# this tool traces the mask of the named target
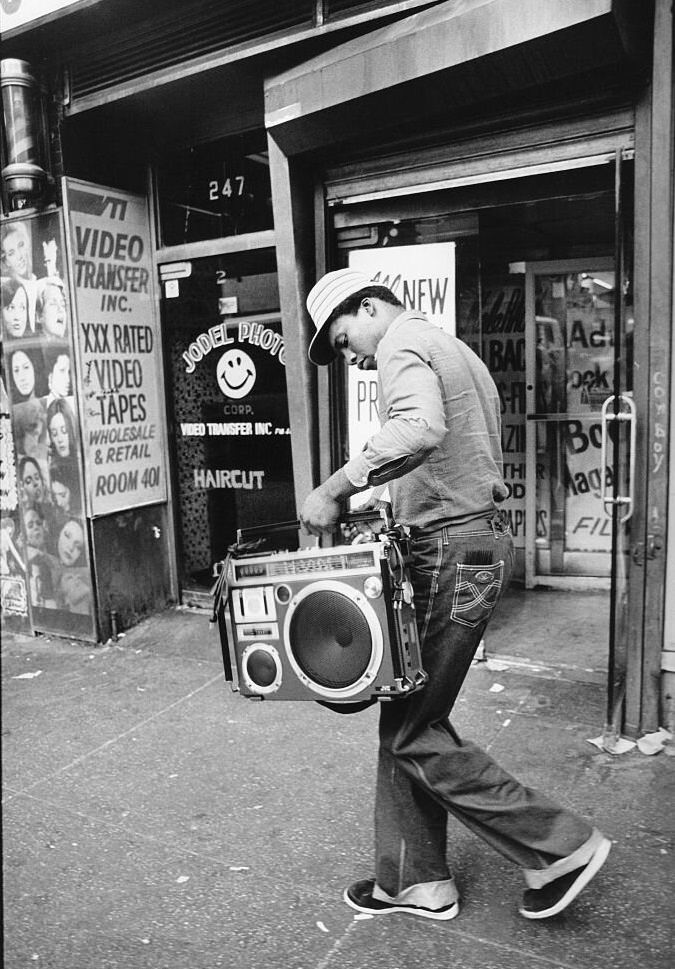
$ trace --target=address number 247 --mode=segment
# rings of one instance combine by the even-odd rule
[[[209,181],[209,200],[213,201],[217,201],[220,196],[230,197],[243,195],[245,178],[243,175],[238,175],[231,178],[229,177],[224,180],[222,184],[217,180],[213,180]]]

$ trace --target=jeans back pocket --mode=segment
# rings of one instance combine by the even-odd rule
[[[469,627],[475,627],[489,618],[501,593],[503,583],[504,561],[500,561],[486,565],[478,565],[458,563],[456,567],[456,575],[451,614],[451,620]]]

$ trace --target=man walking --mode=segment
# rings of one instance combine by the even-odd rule
[[[430,678],[424,689],[408,697],[380,705],[379,750],[375,813],[375,878],[357,882],[345,890],[344,901],[359,912],[374,914],[405,912],[443,921],[459,913],[459,895],[445,856],[448,811],[521,869],[527,886],[519,911],[526,919],[544,919],[563,911],[602,867],[612,843],[585,820],[513,778],[476,745],[459,737],[448,718],[490,617],[509,580],[513,563],[513,545],[507,516],[500,506],[508,494],[502,476],[499,397],[487,368],[466,344],[435,326],[420,313],[406,310],[390,289],[372,283],[364,273],[350,268],[325,274],[310,291],[306,307],[317,329],[308,352],[313,363],[324,366],[341,354],[351,366],[377,370],[381,427],[358,454],[307,496],[299,517],[306,529],[315,534],[334,529],[347,498],[373,486],[389,483],[394,520],[410,529],[412,556],[411,571],[423,664]]]

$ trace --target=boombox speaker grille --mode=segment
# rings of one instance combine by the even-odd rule
[[[369,625],[363,613],[350,598],[332,590],[321,590],[310,593],[300,602],[291,619],[289,630],[289,647],[298,665],[309,678],[319,685],[331,689],[342,689],[357,683],[365,673],[371,660],[373,644]]]

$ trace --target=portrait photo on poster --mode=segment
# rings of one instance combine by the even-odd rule
[[[18,455],[45,456],[48,442],[47,437],[46,410],[43,399],[33,398],[15,405],[12,409],[12,423],[15,449]]]
[[[6,353],[6,367],[8,384],[7,388],[10,400],[13,406],[31,400],[45,396],[48,391],[47,378],[45,372],[42,351],[34,346],[8,346]]]
[[[29,325],[29,299],[26,287],[21,280],[10,276],[3,276],[0,280],[0,297],[2,317],[2,339],[11,342],[30,336],[32,332]]]
[[[41,350],[42,360],[42,368],[46,385],[45,392],[45,407],[49,405],[54,399],[70,397],[73,392],[72,365],[70,349],[64,341],[45,344]]]
[[[18,510],[11,511],[3,508],[0,517],[0,611],[4,623],[8,619],[28,623],[28,599],[26,581],[26,569],[22,546],[18,515]]]

